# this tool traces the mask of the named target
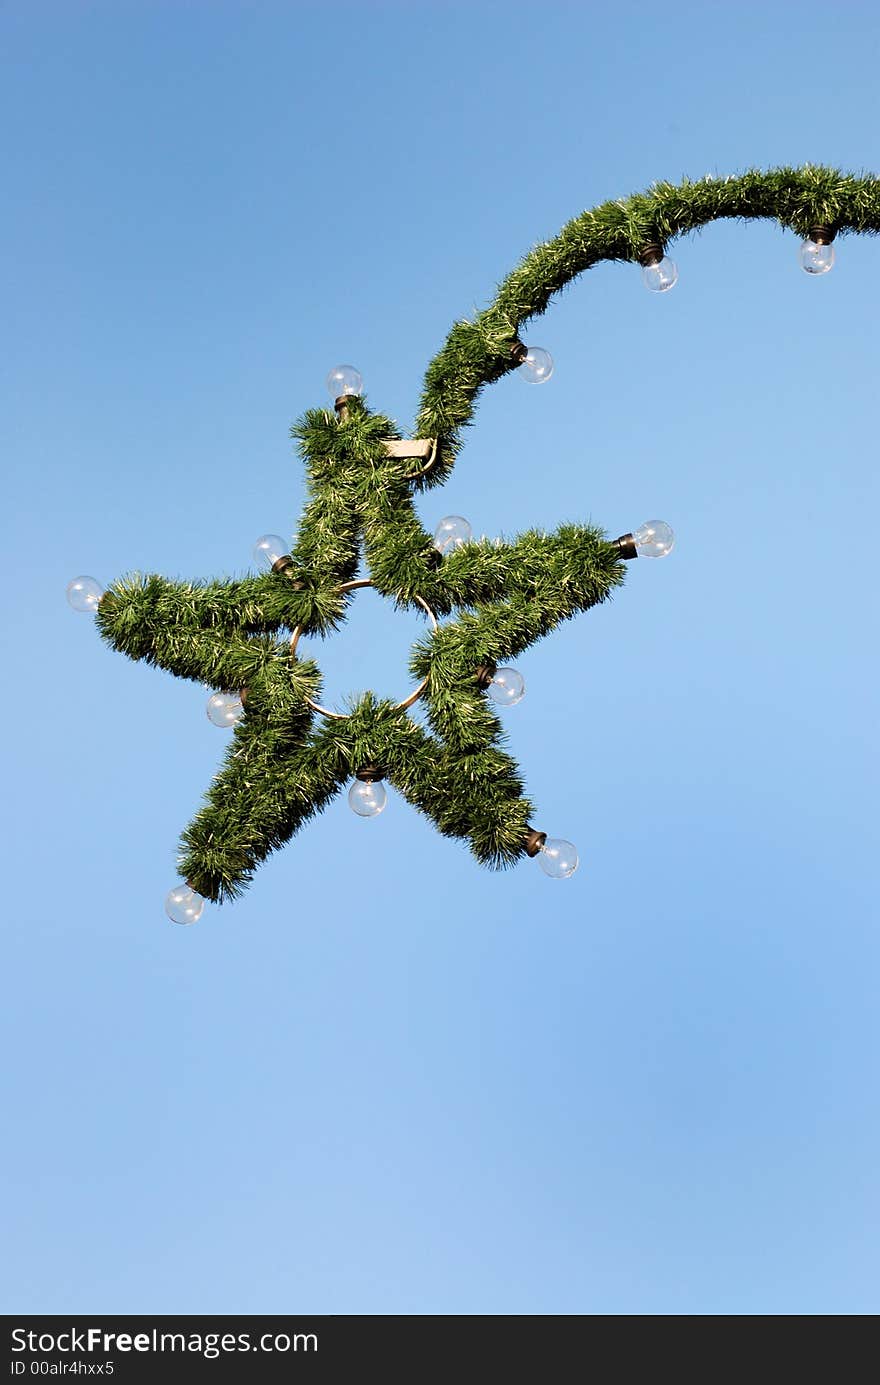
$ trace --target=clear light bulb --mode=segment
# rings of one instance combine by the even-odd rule
[[[498,704],[504,706],[512,706],[518,703],[523,697],[525,693],[525,682],[521,674],[515,668],[506,667],[497,669],[488,686],[487,691],[489,697]]]
[[[173,922],[183,925],[188,925],[196,922],[200,917],[203,911],[205,903],[205,898],[195,891],[185,882],[174,887],[168,894],[165,901],[165,912]]]
[[[643,523],[632,535],[638,557],[657,558],[667,556],[674,546],[675,537],[672,529],[665,521],[651,520]]]
[[[235,693],[216,692],[207,700],[206,711],[207,715],[212,724],[221,728],[228,729],[241,720],[244,715],[244,709],[240,696]]]
[[[256,542],[253,548],[253,556],[256,563],[265,570],[271,570],[276,561],[287,554],[286,542],[277,534],[263,534]]]
[[[822,275],[831,270],[835,261],[835,252],[833,244],[818,242],[808,238],[803,241],[799,248],[799,261],[803,270],[810,275]]]
[[[540,867],[549,878],[562,879],[570,877],[578,868],[579,858],[575,846],[566,840],[547,838],[537,854]]]
[[[551,354],[545,349],[538,347],[529,347],[525,356],[518,367],[528,383],[539,384],[547,382],[553,374],[554,364]]]
[[[443,554],[449,553],[469,542],[472,538],[473,532],[470,524],[465,518],[455,515],[444,517],[438,524],[434,534],[434,547]]]
[[[326,386],[332,400],[345,396],[360,396],[363,391],[363,379],[359,371],[351,365],[342,364],[334,367],[328,374],[326,381]]]
[[[66,589],[67,600],[72,609],[77,612],[95,614],[105,590],[97,580],[89,576],[79,576],[71,580]]]
[[[678,267],[672,259],[665,255],[654,262],[643,266],[643,280],[647,288],[654,292],[665,292],[674,287],[678,279]]]
[[[383,811],[387,803],[387,793],[383,783],[379,781],[363,781],[355,779],[349,791],[348,800],[351,809],[360,817],[375,817]]]

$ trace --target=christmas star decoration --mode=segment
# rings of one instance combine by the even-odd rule
[[[188,583],[135,575],[116,581],[105,593],[92,578],[73,579],[67,594],[75,609],[94,612],[100,633],[116,650],[217,690],[239,716],[225,762],[182,840],[181,870],[185,883],[169,896],[171,916],[184,923],[197,918],[205,898],[221,902],[238,894],[269,853],[286,842],[348,782],[356,811],[376,812],[386,779],[445,835],[466,840],[479,861],[495,868],[537,855],[549,875],[568,876],[578,861],[569,843],[552,843],[532,823],[533,813],[489,693],[505,685],[504,664],[574,614],[605,600],[623,579],[627,559],[668,553],[672,532],[656,520],[613,540],[591,524],[565,524],[551,534],[530,530],[511,542],[471,541],[454,518],[431,539],[415,512],[414,497],[448,478],[481,389],[515,369],[537,384],[552,374],[550,353],[523,343],[519,332],[574,277],[605,260],[639,265],[647,288],[663,295],[677,283],[678,271],[666,252],[670,241],[720,218],[769,219],[800,237],[799,264],[815,282],[833,267],[838,235],[880,232],[880,179],[808,166],[653,186],[648,192],[583,211],[551,241],[535,247],[502,283],[492,304],[471,321],[457,321],[426,373],[414,442],[402,439],[393,421],[369,409],[349,368],[342,368],[333,409],[310,409],[292,430],[306,465],[309,499],[291,551],[272,555],[271,571],[240,580]],[[399,703],[364,694],[342,715],[322,706],[320,669],[299,648],[301,636],[332,634],[363,583],[402,607],[427,613],[431,628],[414,648],[410,670],[418,686]],[[408,713],[417,697],[424,701],[427,729]]]
[[[486,694],[498,669],[565,618],[604,599],[622,579],[624,555],[592,526],[566,525],[553,535],[527,533],[512,543],[466,542],[440,553],[415,513],[412,482],[432,469],[414,454],[426,448],[397,439],[392,420],[369,411],[362,397],[342,396],[336,410],[311,410],[295,428],[307,468],[310,497],[290,553],[277,556],[270,572],[242,580],[196,584],[150,576],[125,578],[108,591],[97,608],[100,631],[116,648],[177,675],[241,697],[244,712],[234,729],[225,764],[208,791],[206,804],[184,833],[181,871],[191,890],[216,901],[236,895],[257,866],[352,780],[367,785],[386,779],[445,835],[467,839],[479,861],[504,866],[542,847],[516,766],[504,748],[502,726]],[[297,656],[300,636],[335,630],[364,581],[402,607],[430,612],[433,627],[413,652],[411,669],[427,711],[428,731],[411,716],[412,694],[401,703],[363,695],[342,715],[321,707],[321,676],[314,661]],[[363,556],[369,576],[357,578]]]

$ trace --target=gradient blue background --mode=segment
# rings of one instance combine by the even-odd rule
[[[204,717],[204,691],[114,655],[63,601],[66,580],[82,571],[107,581],[131,568],[192,577],[246,571],[256,535],[295,527],[304,487],[286,432],[339,360],[361,368],[372,405],[412,425],[422,372],[455,318],[473,312],[522,253],[584,207],[668,179],[808,161],[877,169],[879,21],[872,3],[744,5],[33,3],[2,6],[4,606],[5,701],[2,1308],[7,1312],[864,1313],[879,1309],[877,1066],[877,330],[880,245],[841,240],[835,272],[816,282],[798,271],[794,238],[770,226],[719,225],[677,245],[680,285],[665,297],[645,293],[635,268],[604,265],[576,283],[526,335],[555,354],[556,377],[540,390],[510,376],[486,394],[453,478],[418,502],[427,525],[456,512],[490,535],[590,516],[614,534],[655,515],[673,522],[680,542],[669,562],[635,564],[614,603],[574,621],[519,660],[529,693],[505,718],[543,827],[578,843],[583,866],[569,883],[548,882],[532,862],[495,877],[394,797],[378,821],[356,821],[342,799],[264,867],[244,899],[180,930],[163,916],[179,832],[196,808],[226,743]],[[422,623],[363,594],[347,631],[320,652],[333,699],[361,686],[403,694],[408,647]]]

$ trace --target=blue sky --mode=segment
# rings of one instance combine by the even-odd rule
[[[0,1298],[5,1312],[861,1313],[878,1311],[876,519],[876,345],[880,247],[844,239],[833,274],[812,281],[797,268],[795,240],[772,226],[717,226],[675,247],[681,281],[669,295],[646,294],[631,266],[602,266],[569,289],[527,336],[556,357],[554,380],[537,390],[511,376],[487,393],[449,485],[419,500],[427,526],[455,512],[489,535],[590,517],[616,534],[651,516],[670,520],[679,542],[668,562],[635,564],[614,603],[577,619],[519,660],[528,695],[504,716],[543,828],[578,843],[582,869],[558,884],[529,864],[488,875],[394,795],[379,820],[358,821],[342,799],[264,867],[246,897],[181,930],[163,916],[179,836],[221,758],[225,736],[205,719],[203,691],[114,655],[63,601],[68,578],[85,571],[106,582],[131,569],[194,577],[246,571],[257,534],[293,529],[305,493],[287,431],[340,360],[359,366],[373,406],[411,424],[422,372],[454,319],[483,304],[521,254],[583,208],[666,179],[809,161],[876,170],[879,22],[872,4],[619,5],[30,3],[0,13],[6,210],[2,222],[6,756],[3,1052],[5,1239]],[[422,623],[363,594],[348,629],[319,651],[333,698],[362,686],[403,694],[407,652]]]

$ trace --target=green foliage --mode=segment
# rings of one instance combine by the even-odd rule
[[[182,837],[181,872],[200,893],[217,901],[237,895],[269,852],[284,843],[364,765],[378,764],[390,782],[446,835],[468,840],[478,861],[502,867],[522,857],[531,812],[516,765],[504,749],[502,728],[476,676],[480,666],[501,665],[576,613],[605,600],[624,579],[620,551],[594,526],[566,524],[550,535],[531,530],[510,543],[475,542],[440,559],[413,508],[413,494],[446,478],[481,388],[515,367],[511,349],[524,322],[540,312],[571,278],[603,259],[635,261],[646,242],[666,241],[721,217],[771,217],[802,236],[819,224],[839,232],[880,230],[880,181],[811,167],[653,187],[650,192],[584,212],[549,243],[537,246],[502,284],[492,305],[471,323],[458,322],[427,371],[417,433],[436,441],[435,462],[419,476],[414,460],[388,457],[384,442],[399,435],[393,422],[354,398],[342,413],[310,409],[292,430],[306,466],[310,496],[286,571],[240,580],[188,583],[134,575],[116,582],[100,602],[97,618],[102,637],[123,653],[223,691],[246,689],[245,713],[203,807]],[[306,703],[321,700],[317,665],[291,656],[289,632],[326,633],[343,621],[350,596],[338,589],[358,572],[361,549],[374,586],[404,608],[425,601],[439,616],[458,615],[415,646],[411,666],[415,678],[426,679],[427,732],[402,710],[369,694],[353,704],[346,720],[323,720]]]

